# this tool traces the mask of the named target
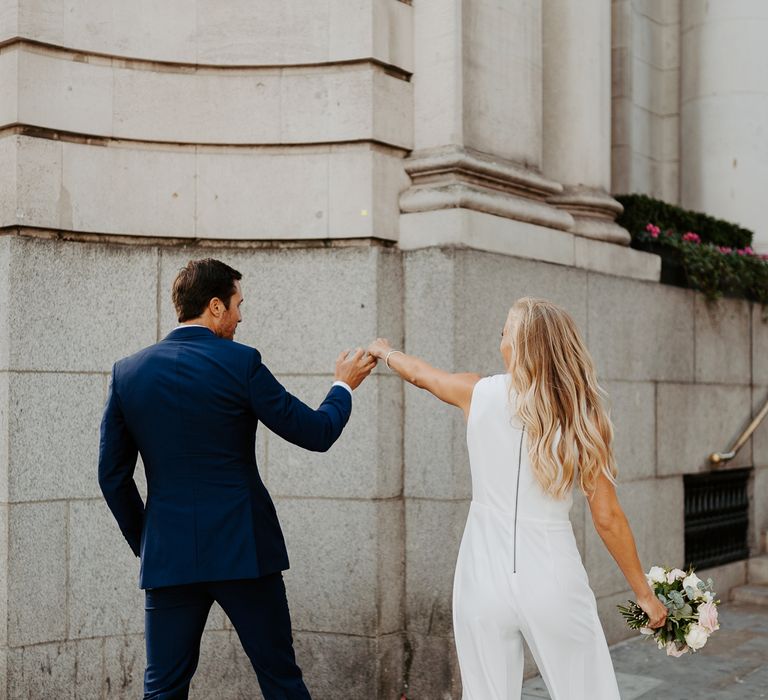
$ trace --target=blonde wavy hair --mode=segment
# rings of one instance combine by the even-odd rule
[[[520,299],[511,307],[505,326],[505,341],[511,344],[511,362],[508,370],[512,378],[510,394],[516,393],[515,412],[522,422],[528,437],[528,452],[535,477],[544,490],[555,498],[561,499],[567,495],[578,471],[580,487],[588,497],[593,494],[600,474],[605,474],[614,484],[617,472],[612,449],[613,429],[603,401],[606,394],[598,384],[592,359],[571,316],[563,309],[547,300],[525,297]]]

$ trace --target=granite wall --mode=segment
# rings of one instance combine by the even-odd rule
[[[709,306],[697,292],[472,250],[434,248],[406,253],[377,244],[230,248],[76,242],[7,234],[0,237],[0,618],[0,698],[132,698],[140,695],[144,660],[142,596],[137,587],[138,566],[101,498],[96,479],[98,427],[111,362],[163,337],[175,324],[168,292],[176,270],[192,257],[214,254],[243,271],[245,300],[238,340],[257,346],[286,387],[316,405],[328,390],[337,351],[381,335],[446,369],[499,372],[498,338],[509,304],[524,293],[549,297],[569,309],[585,334],[613,405],[621,498],[634,529],[643,563],[683,564],[682,474],[705,470],[708,453],[726,448],[768,394],[768,328],[758,307],[733,299]],[[461,415],[379,369],[355,394],[353,418],[338,444],[327,454],[306,453],[263,431],[258,444],[260,466],[284,525],[293,566],[286,576],[298,655],[314,697],[397,698],[404,688],[412,700],[460,697],[460,682],[453,649],[450,610],[452,571],[471,491]],[[255,678],[226,617],[215,607],[206,632],[192,697],[236,698],[257,694]],[[626,636],[614,605],[629,596],[624,581],[593,530],[583,499],[577,499],[572,518],[610,641]],[[768,526],[768,426],[764,426],[733,465],[755,464],[752,545]],[[743,563],[716,572],[723,586],[743,581]]]

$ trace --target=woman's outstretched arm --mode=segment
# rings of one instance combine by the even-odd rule
[[[477,374],[471,373],[464,373],[454,374],[434,367],[417,357],[405,354],[401,351],[393,350],[386,339],[379,338],[368,346],[368,352],[379,360],[386,361],[390,369],[395,372],[402,378],[417,387],[428,391],[444,402],[462,409],[466,417],[469,411],[474,386],[481,377]]]
[[[614,484],[602,473],[598,479],[595,492],[588,500],[594,525],[606,547],[616,562],[636,596],[638,605],[648,614],[651,628],[662,627],[666,621],[667,609],[656,597],[647,581],[640,562],[631,528],[618,499]]]

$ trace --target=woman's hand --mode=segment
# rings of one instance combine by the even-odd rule
[[[388,340],[383,338],[378,338],[370,344],[367,349],[367,352],[380,360],[384,360],[386,356],[392,349]]]
[[[378,338],[368,346],[367,351],[369,355],[386,363],[388,369],[416,387],[430,392],[437,398],[446,403],[462,408],[466,417],[468,413],[474,386],[481,379],[479,375],[470,373],[454,374],[434,367],[417,357],[406,354],[401,350],[394,351],[386,338]]]
[[[660,628],[664,626],[668,613],[667,609],[653,593],[649,590],[647,595],[638,598],[638,604],[649,617],[649,622],[648,626],[652,629]]]

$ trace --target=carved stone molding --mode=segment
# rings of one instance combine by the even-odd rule
[[[461,147],[448,147],[426,151],[416,152],[405,161],[405,168],[412,180],[413,185],[400,196],[400,207],[403,214],[454,208],[464,208],[563,230],[569,230],[575,222],[567,211],[548,204],[548,199],[563,192],[562,186],[519,164],[491,157]]]
[[[562,192],[549,198],[549,203],[571,214],[574,220],[574,224],[570,231],[576,235],[626,246],[630,244],[631,238],[629,233],[615,222],[616,216],[622,213],[623,208],[621,204],[603,190],[594,188],[580,187],[566,187]]]

